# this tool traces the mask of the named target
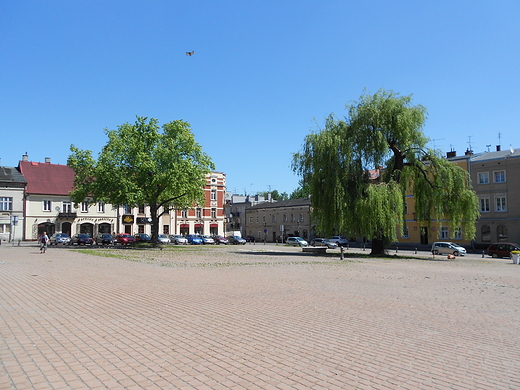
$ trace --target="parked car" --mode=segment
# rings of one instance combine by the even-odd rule
[[[349,244],[348,239],[341,236],[333,236],[329,238],[328,239],[329,242],[334,242],[339,246],[344,246]]]
[[[466,249],[458,244],[451,242],[434,242],[432,246],[431,251],[434,255],[445,254],[451,254],[455,256],[464,256],[466,253]]]
[[[75,245],[73,244],[82,245],[93,245],[94,241],[88,234],[77,234],[72,237],[70,241],[70,245]]]
[[[188,234],[186,237],[188,241],[189,244],[196,245],[201,245],[203,242],[200,236],[196,234]]]
[[[244,245],[246,244],[246,240],[239,236],[228,236],[227,239],[228,240],[230,244],[237,245],[241,244]]]
[[[210,244],[215,244],[215,243],[214,239],[210,236],[207,235],[203,235],[199,237],[202,239],[203,244],[207,245]]]
[[[151,241],[151,237],[147,234],[143,233],[137,233],[139,234],[135,234],[134,237],[136,242],[149,242]]]
[[[163,234],[159,234],[158,237],[158,242],[162,244],[170,244],[171,242],[170,238],[167,235]]]
[[[55,233],[50,237],[49,244],[50,245],[56,245],[61,244],[66,245],[64,244],[69,244],[71,240],[71,238],[68,234],[64,233]]]
[[[511,251],[520,251],[520,247],[518,244],[512,243],[494,243],[488,247],[487,252],[488,255],[494,257],[492,258],[505,257],[511,257]]]
[[[115,243],[115,239],[111,234],[105,233],[101,233],[103,234],[99,234],[96,238],[96,243],[99,245],[114,245]]]
[[[118,244],[125,245],[129,245],[134,243],[135,241],[135,237],[127,233],[123,233],[116,236],[116,241]]]
[[[175,244],[180,245],[184,245],[188,244],[188,241],[184,236],[180,235],[170,235],[169,237],[172,243]]]
[[[249,242],[255,242],[255,237],[253,236],[246,236],[246,241]]]
[[[214,240],[217,245],[221,244],[225,244],[225,245],[229,244],[229,240],[223,236],[217,235],[213,237]]]
[[[315,238],[311,243],[311,245],[316,246],[325,246],[329,249],[334,249],[338,248],[338,244],[336,242],[332,242],[326,239],[322,238]]]
[[[291,246],[297,246],[304,247],[308,246],[308,242],[303,239],[300,237],[289,237],[286,242],[288,244]]]

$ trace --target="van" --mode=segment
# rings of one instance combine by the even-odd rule
[[[451,242],[435,242],[432,246],[431,250],[432,254],[436,255],[443,254],[447,254],[445,255],[451,254],[455,256],[464,256],[466,253],[466,249],[458,244]]]
[[[520,247],[518,244],[510,243],[494,243],[488,247],[487,253],[494,258],[503,257],[511,257],[511,251],[520,251]]]

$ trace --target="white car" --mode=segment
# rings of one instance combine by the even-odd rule
[[[170,235],[170,241],[175,244],[182,245],[186,245],[188,244],[188,240],[184,237],[181,235]]]
[[[444,254],[451,254],[455,256],[462,256],[466,255],[466,249],[463,247],[455,243],[451,242],[435,242],[432,246],[431,252],[435,255]]]
[[[339,246],[344,246],[349,244],[348,239],[345,238],[341,236],[333,236],[329,238],[328,239],[329,242],[334,242]]]
[[[159,234],[158,237],[158,242],[162,244],[170,244],[171,242],[170,238],[168,238],[168,236],[164,234]]]
[[[304,247],[308,246],[308,242],[303,239],[299,237],[288,237],[286,243],[292,246],[297,246]]]

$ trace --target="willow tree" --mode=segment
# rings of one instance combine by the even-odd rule
[[[75,188],[70,195],[74,202],[103,202],[118,205],[128,205],[133,206],[148,205],[150,209],[152,241],[157,242],[160,216],[172,209],[185,209],[204,202],[205,177],[214,167],[210,157],[204,153],[192,134],[189,123],[181,120],[176,120],[165,124],[161,127],[156,119],[138,117],[134,124],[125,123],[116,130],[105,129],[108,141],[95,161],[90,150],[81,150],[71,144],[71,154],[68,159],[68,164],[75,172]]]
[[[310,188],[313,210],[313,217],[319,230],[325,234],[345,232],[372,240],[372,254],[382,254],[387,245],[397,240],[397,226],[404,227],[404,204],[407,191],[414,195],[416,218],[423,226],[430,226],[433,221],[444,221],[453,233],[461,226],[465,237],[471,239],[475,233],[475,222],[479,215],[477,197],[471,189],[468,172],[453,164],[426,147],[428,140],[422,132],[427,110],[421,105],[412,105],[412,96],[400,96],[392,91],[380,90],[374,94],[364,93],[358,101],[347,104],[347,116],[341,121],[330,114],[323,129],[306,136],[301,151],[293,155],[293,169]]]

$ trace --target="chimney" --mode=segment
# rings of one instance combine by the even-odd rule
[[[45,159],[45,163],[50,164],[51,162],[51,158],[50,157],[46,157]]]
[[[456,151],[455,151],[451,150],[453,151],[447,152],[447,158],[451,158],[456,157]]]
[[[28,161],[28,154],[27,153],[23,155],[22,156],[22,161]]]
[[[473,155],[473,151],[469,149],[467,149],[465,153],[466,157],[467,156]]]
[[[496,151],[501,151],[501,146],[500,145],[496,145]]]

